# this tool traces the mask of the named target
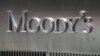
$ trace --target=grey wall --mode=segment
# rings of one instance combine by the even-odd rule
[[[100,33],[100,16],[99,17],[100,13],[100,1],[98,0],[67,0],[0,0],[0,49],[17,50],[25,50],[42,51],[58,51],[79,52],[87,52],[100,53],[100,37],[99,39]],[[94,29],[92,33],[90,34],[81,34],[83,33],[71,34],[67,33],[67,32],[59,34],[51,33],[46,33],[46,34],[41,32],[41,31],[37,33],[14,33],[16,32],[8,33],[6,32],[8,28],[8,16],[6,12],[7,10],[11,10],[14,11],[16,18],[16,20],[18,20],[20,19],[21,11],[26,9],[29,10],[29,14],[31,18],[31,16],[44,17],[48,16],[53,17],[71,17],[80,16],[79,13],[80,10],[86,10],[88,14],[88,16],[92,16],[93,17],[93,21],[92,23],[94,27]],[[80,25],[79,26],[80,28]]]

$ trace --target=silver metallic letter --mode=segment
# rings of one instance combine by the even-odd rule
[[[56,19],[55,20],[55,29],[54,33],[61,33],[65,32],[68,28],[68,19],[66,18],[58,18]],[[62,28],[60,31],[59,27],[63,27]],[[60,23],[60,21],[61,21],[61,22]],[[61,23],[63,24],[60,24]]]
[[[82,24],[83,24],[82,32],[85,33],[91,33],[93,31],[93,27],[91,23],[90,22],[92,21],[92,17],[86,17],[86,11],[80,11]]]
[[[13,29],[16,33],[17,32],[21,29],[20,28],[22,24],[21,32],[26,32],[26,20],[27,12],[29,11],[25,10],[23,11],[22,12],[22,16],[20,21],[19,24],[16,22],[13,14],[12,11],[7,11],[9,16],[9,27],[7,32],[12,32]]]
[[[56,20],[50,17],[47,17],[42,20],[44,21],[42,21],[40,26],[42,31],[45,33],[48,33],[53,31],[54,29],[54,21]],[[45,30],[46,25],[45,24],[46,20],[50,21],[48,23],[51,25],[46,29]]]
[[[82,22],[84,27],[82,29],[83,33],[91,33],[93,29],[92,24],[90,22],[92,21],[92,17],[88,17],[84,18]]]
[[[69,22],[70,26],[69,25],[70,32],[68,33],[77,33],[76,30],[76,26],[79,20],[79,18],[75,17],[76,18],[71,18],[69,19],[70,23]]]
[[[34,17],[30,18],[27,22],[27,31],[29,32],[33,32],[31,33],[36,32],[40,29],[39,28],[41,19],[40,19],[36,17]],[[32,28],[32,23],[33,19],[35,21],[37,21],[36,25],[34,29],[32,29],[33,27]]]

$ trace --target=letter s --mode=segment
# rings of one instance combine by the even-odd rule
[[[93,27],[91,23],[90,22],[92,21],[92,17],[87,17],[83,19],[82,20],[82,25],[83,23],[82,32],[85,33],[91,33],[93,31]]]

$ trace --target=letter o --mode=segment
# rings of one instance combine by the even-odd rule
[[[28,32],[37,32],[39,29],[41,19],[40,19],[36,17],[31,17],[27,22],[27,23],[26,27]],[[32,21],[33,20],[37,21],[37,24],[35,28],[33,29],[31,29],[31,24],[30,24]]]
[[[41,31],[45,33],[48,33],[53,31],[54,29],[54,21],[56,20],[50,17],[47,17],[43,19],[40,26],[41,27]],[[47,19],[49,21],[50,27],[47,29],[45,29],[45,27],[44,23],[46,22]]]

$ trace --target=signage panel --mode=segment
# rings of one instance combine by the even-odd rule
[[[100,53],[100,39],[99,35],[100,31],[100,15],[100,9],[99,5],[100,5],[98,2],[100,1],[95,1],[95,2],[90,0],[78,1],[69,1],[62,0],[56,1],[51,0],[45,1],[46,0],[41,1],[37,0],[32,1],[30,0],[26,0],[23,2],[22,0],[20,1],[14,0],[16,1],[10,0],[5,0],[7,1],[0,0],[0,50],[23,50],[36,51],[40,51],[57,52],[74,52],[91,53]]]

